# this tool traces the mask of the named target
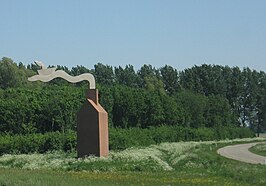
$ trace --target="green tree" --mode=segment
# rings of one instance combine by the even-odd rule
[[[145,105],[142,117],[142,125],[143,127],[154,126],[158,126],[164,124],[165,117],[164,114],[164,110],[160,96],[163,95],[158,92],[152,91],[146,91],[144,95],[144,103]]]
[[[171,97],[167,95],[160,94],[161,104],[162,102],[163,114],[163,120],[162,124],[167,125],[175,125],[184,126],[185,124],[185,117],[184,108],[176,101],[174,97]]]
[[[126,65],[125,69],[123,69],[120,65],[119,67],[115,67],[115,77],[116,81],[118,84],[137,88],[139,85],[140,80],[134,69],[135,68],[131,65]]]
[[[12,87],[16,87],[21,86],[21,85],[26,83],[26,74],[24,70],[19,69],[15,63],[9,58],[3,57],[1,61],[0,59],[0,88],[7,89],[5,88]]]
[[[185,70],[180,72],[180,82],[181,86],[184,90],[188,90],[202,94],[204,93],[203,89],[203,85],[201,83],[200,79],[197,74],[197,66],[195,66],[190,69],[185,69]]]
[[[76,76],[80,75],[84,73],[91,73],[91,71],[85,67],[81,65],[77,65],[77,66],[72,68],[70,72],[70,73],[72,76]],[[61,70],[64,70],[64,66],[63,69]]]
[[[237,121],[236,121],[232,111],[229,103],[227,99],[222,97],[218,95],[208,96],[208,102],[206,106],[205,116],[206,120],[206,127],[212,128],[227,127],[234,127],[237,125]]]
[[[140,87],[150,91],[155,91],[161,93],[165,93],[165,92],[162,79],[160,75],[160,71],[155,69],[155,68],[150,65],[146,65],[146,64],[141,67],[142,68],[138,71],[138,75],[140,79]]]
[[[243,72],[244,82],[244,90],[241,99],[241,114],[240,116],[242,125],[245,126],[251,126],[254,124],[254,120],[256,116],[255,110],[256,96],[258,92],[258,84],[256,74],[257,74],[254,70],[253,72],[248,68],[244,68]]]
[[[253,130],[257,132],[258,136],[259,134],[259,133],[266,130],[266,74],[263,72],[261,72],[257,74],[258,76],[258,81],[257,83],[258,89],[256,97],[256,101],[254,111],[255,109],[256,115],[256,119],[258,119],[253,122],[253,126],[250,127],[254,129]]]
[[[184,122],[183,122],[186,127],[190,127],[194,128],[205,127],[206,123],[206,120],[205,115],[208,102],[208,98],[205,96],[198,94],[196,94],[190,91],[183,91],[179,93],[178,93],[176,97],[177,103],[179,105],[181,105],[184,110]]]
[[[242,113],[242,100],[244,92],[244,77],[242,71],[237,67],[235,67],[231,68],[227,67],[226,66],[224,75],[226,78],[227,90],[226,94],[226,98],[228,99],[232,109],[234,113],[234,116],[238,119],[241,117]]]
[[[178,73],[177,70],[170,66],[166,65],[164,67],[160,68],[160,73],[161,73],[164,86],[165,91],[171,95],[173,95],[173,93],[178,92],[180,90],[179,79]]]
[[[114,83],[114,76],[113,67],[108,65],[104,65],[100,63],[99,63],[95,65],[94,66],[94,73],[97,84],[98,83],[105,85],[113,85]]]

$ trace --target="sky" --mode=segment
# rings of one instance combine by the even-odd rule
[[[74,66],[81,65],[91,69],[97,62],[117,67],[132,64],[137,71],[143,64],[150,64],[157,68],[169,65],[179,70],[190,68],[195,65],[210,64],[245,67],[266,72],[266,0],[104,0],[13,0],[0,0],[0,57],[10,57],[17,63],[31,64],[35,59],[41,61],[48,65],[62,65],[70,68]]]

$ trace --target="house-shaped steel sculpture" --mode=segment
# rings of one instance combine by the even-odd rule
[[[56,70],[56,68],[47,68],[42,62],[36,61],[34,62],[42,68],[38,70],[38,74],[27,79],[30,81],[37,81],[48,82],[54,79],[59,77],[64,79],[72,83],[76,83],[85,80],[89,82],[89,88],[86,96],[86,100],[77,114],[77,151],[78,157],[83,157],[91,155],[100,156],[108,156],[109,149],[108,128],[108,115],[104,108],[99,104],[98,99],[98,91],[95,87],[95,79],[93,75],[89,73],[82,74],[78,76],[71,76],[62,70]]]
[[[86,100],[77,114],[77,147],[78,157],[83,157],[88,155],[103,156],[108,156],[109,147],[108,136],[108,115],[104,108],[99,104],[98,99],[98,89],[89,89],[87,96],[87,100]]]

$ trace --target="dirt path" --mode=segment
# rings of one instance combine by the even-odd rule
[[[266,157],[254,154],[247,150],[260,142],[256,142],[258,143],[253,143],[234,145],[228,146],[218,149],[217,153],[225,157],[236,160],[248,163],[257,164],[266,164]]]

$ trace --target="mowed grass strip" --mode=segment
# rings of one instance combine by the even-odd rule
[[[67,172],[57,171],[35,170],[10,169],[6,169],[0,168],[0,185],[17,185],[21,186],[28,185],[64,185],[68,186],[77,185],[92,185],[90,186],[99,185],[156,185],[179,185],[183,186],[194,185],[210,186],[221,185],[231,185],[233,186],[244,185],[244,186],[248,184],[241,182],[236,182],[235,180],[217,176],[213,176],[200,173],[188,173],[166,172],[157,173],[147,172]]]

